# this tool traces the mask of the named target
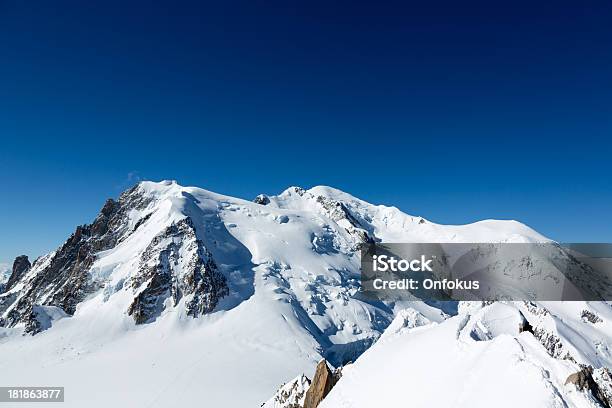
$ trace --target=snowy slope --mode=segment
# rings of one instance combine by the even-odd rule
[[[277,196],[259,197],[256,203],[166,181],[158,183],[143,182],[116,201],[108,201],[92,225],[80,227],[58,250],[38,259],[16,284],[0,296],[0,346],[0,384],[57,385],[66,386],[66,406],[109,406],[158,407],[199,402],[208,406],[255,407],[270,399],[279,385],[302,373],[311,376],[316,363],[324,356],[335,365],[354,360],[380,336],[403,306],[365,301],[358,296],[359,258],[357,250],[365,243],[376,240],[388,242],[533,242],[547,239],[519,222],[490,220],[463,226],[444,226],[404,214],[394,207],[374,206],[330,187],[290,188]],[[457,323],[441,310],[417,302],[411,305],[426,321],[440,325],[440,344]],[[573,345],[589,356],[605,346]],[[467,359],[456,367],[468,367],[472,360]],[[360,361],[383,343],[377,343]],[[542,318],[542,326],[553,324]]]
[[[569,357],[561,358],[540,342],[537,335],[521,330],[524,314],[533,317],[528,310],[539,305],[516,303],[477,304],[462,308],[462,313],[439,324],[424,322],[415,326],[403,322],[415,322],[414,312],[408,319],[399,316],[379,342],[367,351],[353,364],[345,367],[341,380],[322,403],[321,408],[348,408],[384,406],[439,407],[595,407],[599,406],[590,393],[577,390],[572,384],[566,384],[566,379],[580,368],[573,357],[583,364],[593,364],[599,373],[612,365],[611,351],[604,347],[598,355],[569,350]],[[565,302],[549,302],[554,304],[557,335],[561,344],[590,348],[597,344],[611,344],[612,307],[605,303]],[[580,310],[595,310],[602,321],[598,330],[594,330],[592,323],[580,319]],[[612,382],[600,385],[612,392]]]

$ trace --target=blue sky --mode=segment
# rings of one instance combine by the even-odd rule
[[[9,262],[21,252],[34,257],[61,245],[77,224],[91,222],[106,198],[116,196],[137,179],[169,179],[248,199],[260,193],[276,194],[288,186],[332,185],[372,202],[396,205],[406,212],[443,223],[464,223],[486,218],[519,219],[557,241],[608,242],[612,240],[610,161],[612,154],[612,3],[604,1],[537,6],[532,2],[500,4],[493,2],[392,2],[181,2],[50,2],[6,0],[0,3],[0,261]]]

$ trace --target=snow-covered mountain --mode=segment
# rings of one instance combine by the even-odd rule
[[[612,379],[609,368],[612,361],[609,347],[612,340],[612,310],[608,304],[577,302],[548,302],[544,305],[516,302],[485,305],[479,302],[463,303],[459,314],[440,323],[432,322],[412,309],[403,310],[377,343],[363,354],[355,363],[344,368],[342,378],[320,405],[321,408],[351,407],[391,407],[405,405],[412,407],[609,407],[612,402]],[[595,317],[593,321],[584,318],[586,312]]]
[[[395,304],[370,301],[359,296],[359,248],[369,242],[541,242],[547,239],[519,222],[489,220],[461,226],[444,226],[404,214],[396,208],[372,205],[331,187],[290,188],[277,196],[260,195],[252,202],[168,182],[143,182],[122,194],[118,200],[108,200],[92,224],[81,226],[55,251],[32,262],[22,259],[0,295],[0,384],[49,385],[66,386],[66,405],[153,407],[202,404],[207,406],[256,407],[265,401],[273,405],[277,388],[294,377],[277,395],[306,390],[309,386],[302,373],[311,378],[321,357],[337,367],[352,360],[323,406],[398,406],[366,404],[367,398],[355,403],[350,394],[361,395],[354,389],[375,364],[385,373],[388,354],[419,352],[424,366],[428,352],[455,347],[466,349],[466,357],[446,371],[457,374],[455,381],[473,381],[496,370],[497,364],[507,363],[516,353],[515,343],[523,347],[531,360],[531,352],[551,356],[539,365],[559,378],[584,364],[597,370],[610,364],[610,305],[490,305],[470,312],[458,311],[456,303],[433,306],[420,302]],[[481,372],[473,377],[462,376],[459,371],[470,368],[489,345],[500,343],[496,359],[480,358]],[[570,407],[577,399],[558,390],[559,381],[541,385]],[[520,319],[527,319],[534,334],[517,333],[513,328]],[[411,364],[402,356],[388,365],[403,369],[410,370]],[[499,312],[512,323],[499,327],[478,322],[497,321]],[[412,332],[425,331],[436,339],[413,340]],[[582,308],[602,322],[583,323]],[[444,361],[432,357],[432,370]],[[566,362],[558,369],[552,363],[560,359]],[[361,393],[367,392],[370,383],[361,386]],[[606,376],[601,370],[592,375]]]

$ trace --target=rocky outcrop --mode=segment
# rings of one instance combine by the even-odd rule
[[[582,310],[581,313],[581,319],[586,322],[591,322],[589,323],[595,324],[603,322],[603,321],[600,317],[593,313],[587,310]]]
[[[72,315],[76,310],[77,305],[88,296],[104,288],[106,284],[102,277],[90,273],[99,252],[111,249],[126,239],[148,221],[152,214],[146,210],[155,197],[137,186],[120,195],[119,200],[108,199],[92,224],[79,226],[66,242],[55,252],[31,265],[25,255],[16,259],[6,290],[0,294],[0,326],[7,327],[23,324],[26,333],[35,334],[47,328],[53,319],[47,317],[46,311],[53,311],[53,316]],[[126,285],[126,290],[132,289],[134,298],[127,310],[137,324],[148,322],[161,312],[165,300],[170,296],[173,306],[183,302],[186,314],[195,317],[211,312],[221,298],[229,293],[225,277],[220,273],[211,255],[197,236],[192,220],[188,217],[173,223],[154,238],[141,255],[138,269]],[[30,269],[34,273],[26,273]]]
[[[76,310],[77,305],[88,296],[104,288],[107,283],[102,276],[90,272],[99,252],[113,248],[128,238],[151,218],[152,214],[146,210],[156,197],[137,185],[121,195],[118,200],[107,199],[95,220],[90,224],[79,226],[63,245],[47,257],[39,259],[31,266],[26,256],[16,258],[6,290],[0,293],[0,326],[10,328],[22,323],[26,333],[35,334],[47,328],[54,319],[47,317],[47,311],[53,311],[53,316],[72,315]],[[120,289],[132,290],[134,297],[127,310],[137,324],[145,323],[155,318],[162,310],[166,299],[171,298],[171,305],[182,303],[187,316],[196,317],[212,311],[220,299],[230,293],[225,277],[220,273],[211,255],[197,236],[193,221],[187,217],[173,223],[155,237],[141,254],[138,268],[126,284],[121,283]]]
[[[310,386],[311,382],[309,378],[302,374],[291,381],[281,386],[274,396],[269,400],[261,405],[262,408],[303,408],[306,392]]]
[[[612,373],[609,368],[603,367],[598,369],[594,369],[592,376],[599,389],[597,393],[597,399],[607,408],[612,408]]]
[[[154,318],[162,312],[164,301],[170,296],[174,307],[184,298],[186,314],[195,317],[212,312],[219,300],[229,293],[225,277],[220,273],[211,255],[198,238],[191,218],[187,217],[170,226],[154,238],[141,256],[138,274],[131,280],[130,285],[136,295],[127,312],[132,316],[137,324],[142,324]]]
[[[579,371],[570,375],[566,380],[565,385],[572,384],[576,386],[576,388],[582,391],[589,390],[596,385],[592,377],[592,367],[585,367]]]
[[[375,240],[363,227],[359,221],[351,212],[344,203],[330,198],[319,195],[316,197],[316,201],[322,209],[324,214],[334,221],[339,225],[344,228],[349,235],[353,238],[354,242],[353,250],[359,250],[364,247],[364,246],[375,242]]]
[[[270,201],[269,197],[264,194],[259,194],[253,201],[258,204],[262,205],[266,205],[270,203]]]
[[[594,399],[605,408],[612,408],[612,378],[609,370],[605,368],[597,370],[597,381],[594,377],[594,369],[590,366],[585,366],[579,371],[568,376],[565,385],[573,385],[579,390],[585,392],[590,392]]]
[[[534,330],[532,326],[526,318],[522,312],[519,312],[522,320],[520,324],[519,325],[519,333],[525,332],[534,333]]]
[[[74,314],[77,304],[90,294],[101,288],[103,284],[92,279],[88,272],[95,259],[98,252],[112,248],[131,232],[128,215],[131,210],[145,208],[151,199],[142,195],[137,186],[121,194],[118,201],[108,199],[92,224],[78,226],[75,231],[61,247],[47,258],[38,260],[30,267],[37,270],[27,281],[23,281],[23,288],[17,293],[10,290],[18,282],[22,281],[29,262],[25,260],[16,261],[11,279],[11,284],[0,297],[0,326],[12,327],[20,323],[25,323],[26,332],[34,334],[38,332],[32,311],[35,305],[58,307],[69,315]]]
[[[350,251],[359,251],[367,245],[373,243],[377,240],[372,231],[357,213],[352,212],[349,205],[342,201],[323,195],[317,195],[300,187],[291,187],[282,194],[293,196],[291,195],[297,195],[311,202],[318,208],[318,212],[330,219],[347,232],[352,240]]]
[[[8,290],[15,285],[15,283],[19,281],[31,267],[31,263],[26,255],[20,255],[14,260],[12,268],[12,272],[5,286],[5,290],[9,291]]]
[[[315,374],[305,397],[304,404],[304,408],[316,408],[320,403],[329,393],[340,377],[340,371],[332,371],[328,366],[327,361],[324,359],[318,363]]]
[[[557,359],[566,360],[576,363],[576,360],[566,345],[561,338],[551,327],[555,327],[554,320],[549,311],[543,307],[534,302],[523,302],[525,314],[521,312],[524,318],[528,315],[530,320],[526,319],[522,331],[530,331],[536,339],[542,344],[550,356]]]
[[[341,376],[342,368],[333,370],[329,368],[328,363],[326,359],[322,359],[317,365],[315,373],[312,381],[302,374],[288,383],[282,385],[271,399],[261,405],[262,408],[316,408],[329,393]]]

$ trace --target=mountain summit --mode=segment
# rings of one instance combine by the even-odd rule
[[[370,301],[359,296],[359,248],[370,242],[539,242],[548,240],[520,222],[488,220],[461,226],[438,225],[420,217],[410,216],[393,207],[373,205],[331,187],[289,188],[277,196],[260,195],[251,201],[221,195],[194,187],[183,187],[172,181],[142,182],[106,203],[91,224],[81,226],[56,250],[18,268],[0,294],[0,381],[16,384],[59,384],[66,387],[67,403],[105,407],[110,405],[158,407],[181,404],[191,405],[205,397],[206,406],[249,407],[267,400],[282,382],[304,373],[311,376],[322,357],[337,367],[355,360],[394,325],[412,325],[397,319],[406,305]],[[456,304],[437,307],[414,301],[410,306],[417,321],[441,325],[458,312]],[[610,358],[578,360],[596,349],[578,345],[575,361],[601,365]],[[534,328],[541,328],[540,338],[557,333],[545,322]],[[349,390],[341,378],[336,387]],[[597,316],[609,316],[597,308]],[[299,381],[302,392],[308,383]],[[559,343],[570,337],[557,336]]]

